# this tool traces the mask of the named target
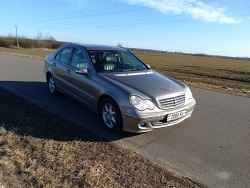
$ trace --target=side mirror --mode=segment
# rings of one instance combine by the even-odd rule
[[[89,73],[88,69],[84,68],[76,68],[75,71],[77,74],[88,75]]]
[[[149,69],[150,69],[150,65],[146,64]]]

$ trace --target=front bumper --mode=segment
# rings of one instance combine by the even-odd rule
[[[174,125],[181,122],[186,119],[190,117],[192,113],[196,103],[195,99],[194,99],[189,103],[180,107],[167,110],[162,110],[158,109],[153,111],[142,112],[136,113],[133,111],[124,108],[122,109],[123,121],[123,130],[126,131],[138,133],[147,132],[152,130],[156,128],[160,128]],[[182,111],[186,109],[186,116],[183,117],[169,122],[165,121],[167,115],[170,114]]]

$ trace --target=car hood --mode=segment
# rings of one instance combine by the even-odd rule
[[[131,72],[107,73],[102,73],[101,75],[111,81],[112,80],[117,85],[121,87],[127,86],[126,87],[126,88],[130,88],[132,94],[142,94],[145,95],[141,97],[148,97],[152,99],[168,95],[169,94],[173,94],[181,92],[184,92],[186,86],[183,83],[154,71],[150,70],[150,71]],[[138,91],[138,93],[133,92]]]

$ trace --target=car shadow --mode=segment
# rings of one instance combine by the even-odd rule
[[[127,132],[123,132],[119,134],[112,133],[107,130],[103,124],[101,118],[82,104],[68,96],[61,94],[58,96],[53,96],[49,93],[46,82],[33,82],[11,81],[0,81],[0,87],[1,87],[12,92],[5,95],[6,100],[2,101],[10,108],[8,112],[3,107],[2,111],[2,116],[0,124],[4,124],[5,129],[15,130],[15,132],[22,135],[31,136],[43,139],[50,139],[62,141],[66,141],[77,140],[97,142],[104,141],[113,141],[120,140],[124,138],[136,136],[137,134]],[[20,102],[13,102],[12,98],[15,98],[15,95],[17,95],[22,98]],[[11,117],[7,114],[3,115],[6,111],[6,113],[11,113]],[[28,124],[25,120],[29,119]],[[27,101],[28,101],[34,104],[27,103]],[[15,99],[20,101],[20,98]]]

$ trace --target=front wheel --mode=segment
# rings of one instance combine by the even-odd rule
[[[101,105],[101,113],[103,121],[106,127],[109,131],[117,133],[122,132],[122,127],[123,127],[122,123],[122,119],[119,108],[118,107],[115,101],[109,98],[105,98],[107,99],[104,99]]]
[[[52,95],[57,95],[58,93],[55,81],[53,76],[50,74],[48,78],[48,84],[49,90]]]

